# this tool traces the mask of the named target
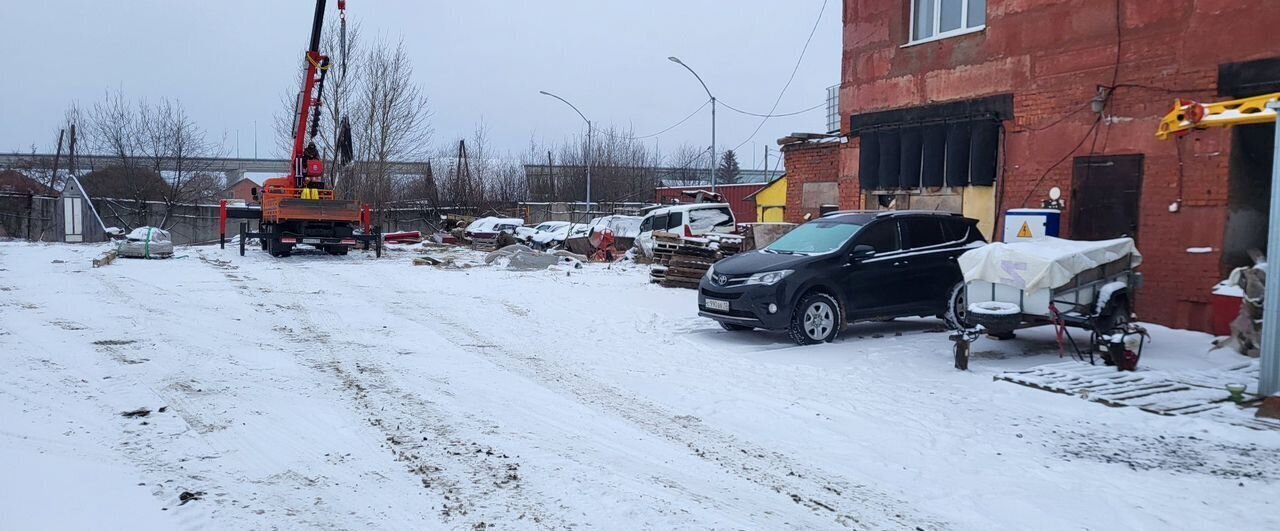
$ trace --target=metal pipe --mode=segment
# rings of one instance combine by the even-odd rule
[[[1280,172],[1280,122],[1276,126],[1275,150],[1276,156],[1274,161],[1271,188],[1267,258],[1267,281],[1265,291],[1262,334],[1262,348],[1260,378],[1258,390],[1261,395],[1268,396],[1280,393],[1280,280],[1280,240]],[[1280,102],[1271,102],[1268,107],[1280,114]]]

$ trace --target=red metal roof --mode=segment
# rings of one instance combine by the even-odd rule
[[[756,204],[748,198],[768,185],[764,183],[721,185],[716,187],[716,192],[722,195],[726,203],[730,205],[737,223],[748,223],[757,221]],[[703,190],[710,191],[710,186],[704,184],[689,186],[656,188],[655,202],[666,205],[673,203],[673,199],[680,203],[693,203],[693,200],[683,193]]]

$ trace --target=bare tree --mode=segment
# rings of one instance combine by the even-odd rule
[[[709,174],[710,169],[708,150],[688,144],[682,144],[665,159],[665,165],[672,170],[668,178],[682,184],[696,184],[702,182]]]
[[[122,92],[118,91],[114,92],[108,91],[103,100],[95,103],[89,113],[88,127],[80,129],[80,144],[91,146],[92,150],[101,155],[105,155],[114,159],[109,165],[127,170],[138,168],[141,151],[141,130],[139,117],[134,106],[126,100]]]
[[[166,186],[161,199],[166,204],[165,215],[159,226],[167,227],[176,206],[206,201],[216,196],[221,189],[221,181],[212,177],[210,159],[221,156],[224,152],[219,145],[208,140],[205,131],[194,122],[181,103],[173,100],[164,99],[153,105],[141,100],[138,105],[138,127],[141,151],[150,169],[165,178]]]
[[[427,99],[420,86],[413,81],[413,68],[402,40],[394,45],[383,42],[376,43],[362,53],[359,66],[361,83],[352,93],[354,109],[352,123],[358,165],[349,177],[351,181],[349,188],[358,199],[377,204],[386,204],[394,198],[396,176],[392,175],[391,163],[420,157],[425,153],[432,132],[429,121],[431,115]]]

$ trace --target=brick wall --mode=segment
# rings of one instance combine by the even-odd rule
[[[1228,166],[1232,134],[1225,130],[1198,132],[1183,140],[1180,158],[1178,143],[1157,141],[1153,132],[1175,97],[1218,101],[1218,64],[1280,56],[1271,34],[1280,24],[1280,10],[1266,2],[1213,0],[989,0],[985,31],[904,47],[909,40],[909,1],[846,0],[840,114],[847,135],[850,115],[1001,94],[1014,94],[1014,119],[1005,122],[1000,209],[1038,205],[1052,186],[1071,190],[1073,157],[1088,155],[1145,154],[1139,235],[1147,283],[1139,298],[1138,310],[1144,320],[1185,328],[1208,329],[1208,290],[1224,275],[1221,252],[1227,217]],[[857,207],[857,144],[854,140],[843,147],[838,177],[855,189],[849,193],[841,187],[842,207]],[[1088,108],[1099,86],[1113,86],[1103,121]],[[1188,254],[1187,248],[1214,247],[1214,254]],[[1172,213],[1168,207],[1180,198],[1181,210]]]
[[[809,142],[783,146],[782,150],[788,179],[787,198],[784,220],[790,223],[803,223],[805,214],[811,214],[816,217],[820,211],[815,205],[806,205],[804,198],[805,185],[812,183],[839,183],[839,191],[836,200],[843,204],[847,184],[840,179],[842,144],[837,142]]]

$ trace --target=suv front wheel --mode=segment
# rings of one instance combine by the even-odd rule
[[[789,330],[789,334],[793,341],[800,345],[809,345],[832,341],[836,338],[844,323],[839,304],[834,298],[825,293],[815,292],[802,297],[793,313]]]

